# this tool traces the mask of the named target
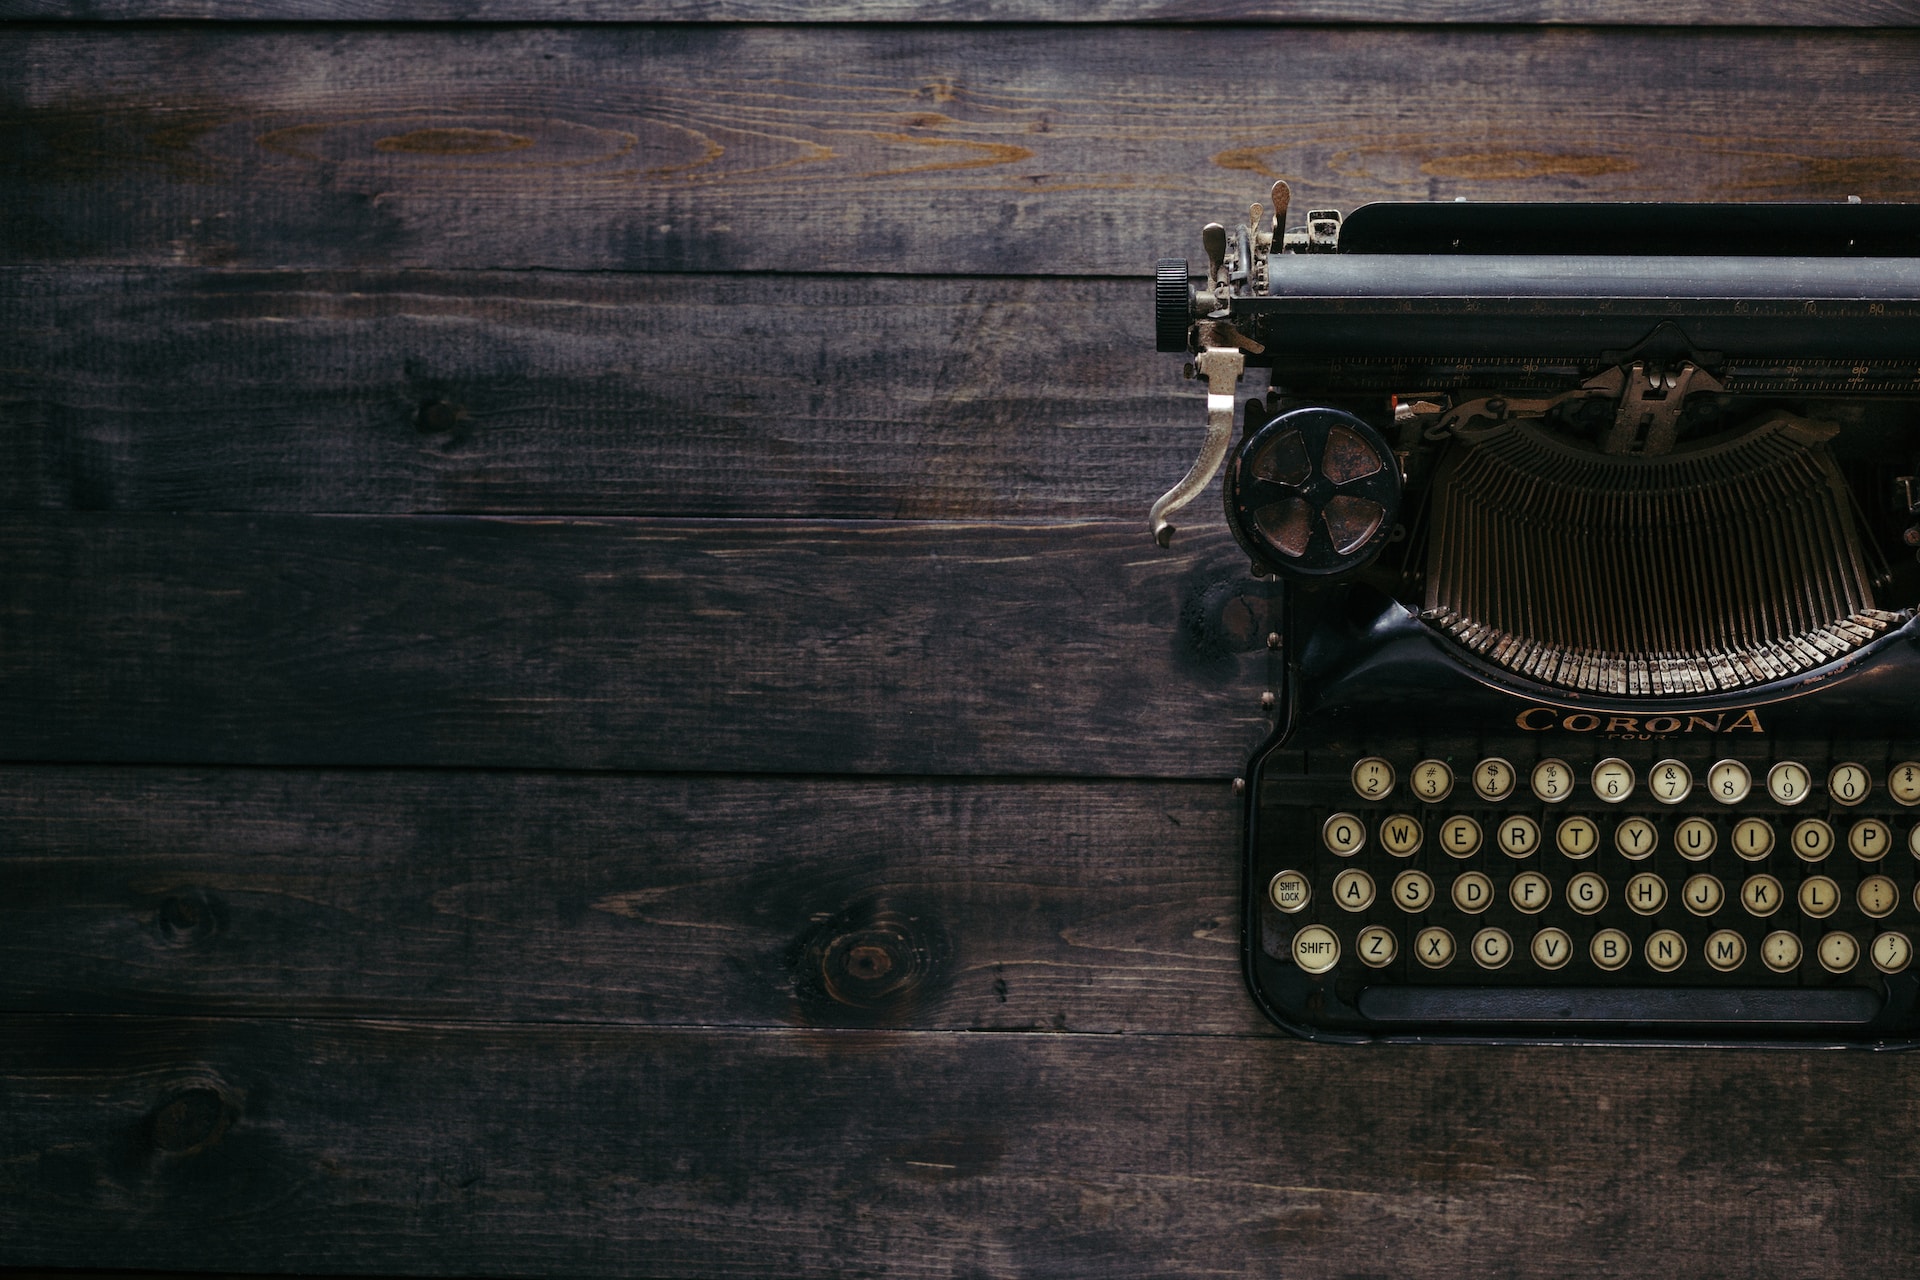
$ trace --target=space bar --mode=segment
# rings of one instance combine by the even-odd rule
[[[1362,1015],[1379,1022],[1621,1022],[1864,1023],[1879,1014],[1883,997],[1862,988],[1812,989],[1725,988],[1538,988],[1375,986],[1361,991],[1357,1004]]]

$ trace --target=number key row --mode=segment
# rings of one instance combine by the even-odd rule
[[[1608,803],[1621,803],[1633,795],[1639,782],[1633,766],[1620,758],[1607,758],[1593,765],[1587,780],[1596,798]],[[1736,804],[1748,799],[1754,781],[1747,764],[1728,758],[1711,765],[1702,790],[1720,803]],[[1775,763],[1766,774],[1766,794],[1784,806],[1800,805],[1813,791],[1813,775],[1806,765],[1792,760]],[[1528,778],[1535,798],[1555,804],[1575,794],[1577,771],[1564,760],[1547,757],[1534,765]],[[1519,774],[1511,761],[1491,756],[1475,765],[1470,776],[1474,792],[1485,801],[1500,802],[1515,792]],[[1649,794],[1660,803],[1677,804],[1688,798],[1695,784],[1691,769],[1682,761],[1667,759],[1653,765],[1647,780]],[[1417,799],[1436,804],[1451,795],[1456,781],[1451,766],[1439,759],[1425,759],[1414,765],[1408,779],[1408,788]],[[1873,787],[1871,772],[1858,763],[1844,762],[1834,765],[1827,776],[1827,794],[1833,802],[1849,807],[1865,801]],[[1367,800],[1382,800],[1392,794],[1399,780],[1393,765],[1382,757],[1365,757],[1352,766],[1351,781],[1354,791]],[[1886,782],[1891,796],[1902,805],[1920,804],[1920,762],[1906,761],[1893,767]]]

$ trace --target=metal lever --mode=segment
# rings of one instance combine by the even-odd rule
[[[1207,409],[1207,434],[1199,454],[1186,476],[1152,505],[1149,524],[1157,545],[1169,548],[1174,528],[1166,517],[1192,501],[1207,486],[1222,465],[1230,444],[1236,409],[1235,387],[1245,368],[1245,356],[1239,348],[1208,345],[1195,357],[1194,366],[1208,382]]]

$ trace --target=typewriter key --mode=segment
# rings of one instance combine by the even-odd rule
[[[1300,968],[1310,974],[1320,974],[1329,971],[1337,964],[1340,954],[1340,946],[1337,936],[1327,927],[1318,924],[1305,926],[1293,938],[1293,957]]]
[[[1528,871],[1517,875],[1509,884],[1509,898],[1514,908],[1526,914],[1536,914],[1545,908],[1551,900],[1551,885],[1547,877],[1537,872]]]
[[[1361,911],[1372,905],[1375,897],[1375,883],[1367,872],[1354,868],[1350,868],[1339,873],[1334,880],[1332,892],[1334,902],[1345,910],[1352,912]]]
[[[1652,854],[1657,844],[1657,831],[1653,824],[1645,818],[1633,817],[1625,820],[1616,828],[1614,842],[1619,853],[1630,860],[1642,860]]]
[[[1757,818],[1745,818],[1736,823],[1732,833],[1732,847],[1739,856],[1751,862],[1765,858],[1770,852],[1774,844],[1774,830],[1767,821]]]
[[[1285,870],[1275,875],[1269,883],[1268,898],[1278,910],[1290,914],[1298,913],[1308,905],[1311,894],[1309,882],[1303,874],[1297,871]]]
[[[1649,937],[1646,944],[1646,957],[1650,966],[1662,973],[1672,972],[1684,962],[1687,951],[1685,940],[1676,931],[1663,929],[1656,932]]]
[[[1850,933],[1832,932],[1823,936],[1818,945],[1817,954],[1822,967],[1835,974],[1846,973],[1854,967],[1859,957],[1859,945]]]
[[[1570,858],[1583,859],[1589,856],[1597,845],[1599,837],[1598,827],[1594,821],[1586,817],[1576,816],[1567,818],[1560,823],[1556,833],[1556,843],[1561,852]]]
[[[1784,889],[1780,881],[1771,875],[1762,874],[1750,877],[1742,886],[1741,898],[1743,906],[1752,916],[1763,917],[1771,915],[1779,908],[1784,899]]]
[[[1540,838],[1540,828],[1534,820],[1522,814],[1500,820],[1497,830],[1497,842],[1505,853],[1514,858],[1522,858],[1531,854],[1538,846]]]
[[[1567,888],[1568,903],[1576,912],[1587,915],[1594,914],[1603,908],[1608,898],[1607,884],[1600,876],[1589,872],[1574,876],[1569,882]]]
[[[1839,903],[1840,897],[1838,884],[1830,878],[1816,875],[1803,880],[1797,892],[1797,901],[1804,914],[1817,920],[1832,915]]]
[[[1395,773],[1390,763],[1378,757],[1367,757],[1357,762],[1353,767],[1351,779],[1355,792],[1365,799],[1376,800],[1385,798],[1394,789]]]
[[[1323,840],[1329,851],[1341,856],[1350,856],[1358,851],[1364,844],[1365,832],[1364,824],[1354,815],[1346,813],[1334,813],[1323,823]]]
[[[1391,931],[1381,926],[1375,925],[1362,929],[1356,940],[1356,952],[1363,963],[1370,967],[1381,968],[1391,963],[1397,955],[1397,940]]]
[[[1597,797],[1605,803],[1619,803],[1631,796],[1635,783],[1634,771],[1628,763],[1617,758],[1608,758],[1595,765],[1590,776],[1590,783]]]
[[[1910,852],[1920,858],[1920,824],[1917,824],[1910,833],[1908,840]]]
[[[1603,970],[1613,971],[1623,967],[1631,957],[1632,945],[1626,935],[1618,929],[1608,928],[1597,933],[1591,941],[1589,951],[1593,962]]]
[[[1682,857],[1692,861],[1699,861],[1711,855],[1717,845],[1717,833],[1713,824],[1705,819],[1694,817],[1685,819],[1675,829],[1675,849]]]
[[[1899,903],[1900,895],[1896,884],[1886,876],[1876,875],[1864,878],[1856,889],[1856,903],[1863,914],[1875,918],[1881,918],[1891,913]]]
[[[1820,862],[1830,854],[1834,844],[1834,834],[1831,827],[1822,819],[1808,818],[1797,823],[1791,832],[1789,842],[1794,853],[1805,862]]]
[[[1889,775],[1889,790],[1895,800],[1902,805],[1911,806],[1920,802],[1920,762],[1907,761],[1894,766]]]
[[[1625,888],[1626,903],[1635,913],[1645,916],[1654,915],[1664,907],[1667,897],[1667,890],[1663,880],[1657,875],[1650,873],[1640,873],[1629,879]]]
[[[1464,913],[1477,914],[1487,909],[1493,901],[1494,887],[1489,877],[1477,871],[1469,871],[1457,877],[1451,889],[1451,897],[1455,906]]]
[[[1681,898],[1688,911],[1697,916],[1710,916],[1718,911],[1724,901],[1724,889],[1719,879],[1711,875],[1699,874],[1689,878],[1683,886]]]
[[[1725,759],[1712,766],[1707,778],[1707,789],[1714,799],[1724,804],[1736,804],[1746,799],[1751,789],[1751,776],[1747,766],[1737,760]]]
[[[1912,961],[1912,945],[1903,933],[1887,932],[1877,936],[1871,945],[1870,956],[1875,967],[1883,973],[1894,974],[1904,971]]]
[[[1767,787],[1770,797],[1780,804],[1788,806],[1797,805],[1811,793],[1811,777],[1804,765],[1794,761],[1782,761],[1772,766],[1767,776]]]
[[[1886,823],[1878,819],[1869,818],[1855,822],[1849,831],[1848,842],[1849,848],[1855,857],[1863,861],[1879,861],[1892,845],[1891,831]]]
[[[1558,928],[1550,927],[1538,932],[1532,941],[1530,949],[1532,957],[1539,967],[1549,970],[1557,970],[1566,964],[1571,955],[1573,944],[1570,935]]]
[[[1441,825],[1439,836],[1441,847],[1450,855],[1456,858],[1464,858],[1472,855],[1480,846],[1482,838],[1481,828],[1474,818],[1464,815],[1456,815],[1446,819]]]
[[[1767,935],[1761,945],[1762,960],[1770,970],[1781,973],[1789,972],[1799,964],[1802,956],[1802,945],[1797,935],[1786,931],[1776,931]]]
[[[1483,799],[1496,802],[1506,799],[1513,791],[1516,780],[1515,768],[1504,758],[1493,757],[1482,760],[1474,769],[1473,780],[1475,791]]]
[[[1545,802],[1554,803],[1562,801],[1571,795],[1574,783],[1574,773],[1564,760],[1549,758],[1539,762],[1532,771],[1531,783],[1535,796]]]
[[[1649,790],[1657,801],[1667,804],[1676,804],[1685,800],[1691,791],[1693,780],[1689,768],[1680,761],[1669,759],[1657,762],[1649,776]]]
[[[1450,964],[1454,953],[1454,941],[1450,932],[1440,926],[1433,926],[1422,930],[1415,938],[1415,954],[1421,964],[1429,968],[1438,969]]]
[[[1396,876],[1391,891],[1395,902],[1404,910],[1410,913],[1423,910],[1432,903],[1435,892],[1434,881],[1426,873],[1418,871],[1405,871]]]
[[[1475,935],[1471,948],[1474,959],[1483,968],[1491,970],[1504,966],[1512,955],[1512,941],[1510,935],[1500,928],[1490,927],[1481,930]]]
[[[1444,762],[1434,759],[1420,761],[1410,774],[1410,788],[1420,799],[1432,803],[1444,800],[1450,793],[1454,784],[1452,769]]]
[[[1738,968],[1745,959],[1745,942],[1743,936],[1731,930],[1719,930],[1710,935],[1705,942],[1703,950],[1709,965],[1719,972],[1730,972]]]
[[[1830,798],[1836,803],[1847,806],[1859,805],[1867,796],[1871,788],[1871,779],[1866,769],[1857,763],[1848,762],[1836,765],[1829,774],[1828,785]]]
[[[1410,856],[1418,850],[1423,841],[1423,829],[1418,820],[1406,815],[1392,815],[1382,820],[1379,833],[1382,846],[1391,854],[1398,857]]]

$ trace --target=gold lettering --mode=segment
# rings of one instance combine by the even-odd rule
[[[1681,728],[1681,722],[1676,716],[1652,717],[1647,720],[1645,727],[1648,732],[1662,734],[1678,732]]]
[[[1695,715],[1689,715],[1686,731],[1691,732],[1697,728],[1703,728],[1711,732],[1720,732],[1722,723],[1724,719],[1724,712],[1715,714],[1711,722],[1705,716]]]
[[[1744,729],[1756,733],[1764,732],[1757,715],[1757,709],[1749,708],[1728,727],[1728,732]]]
[[[1552,727],[1553,713],[1551,709],[1542,707],[1531,707],[1521,712],[1516,718],[1516,725],[1524,730],[1533,731],[1544,731]],[[1544,714],[1549,718],[1545,724],[1537,724],[1529,723],[1529,719],[1536,714]]]
[[[1566,716],[1561,723],[1561,727],[1567,730],[1575,732],[1590,732],[1598,728],[1600,724],[1599,716],[1583,713]],[[1582,721],[1586,723],[1576,723]]]
[[[1629,717],[1615,716],[1609,718],[1605,732],[1609,733],[1628,732],[1638,732],[1638,717]]]

